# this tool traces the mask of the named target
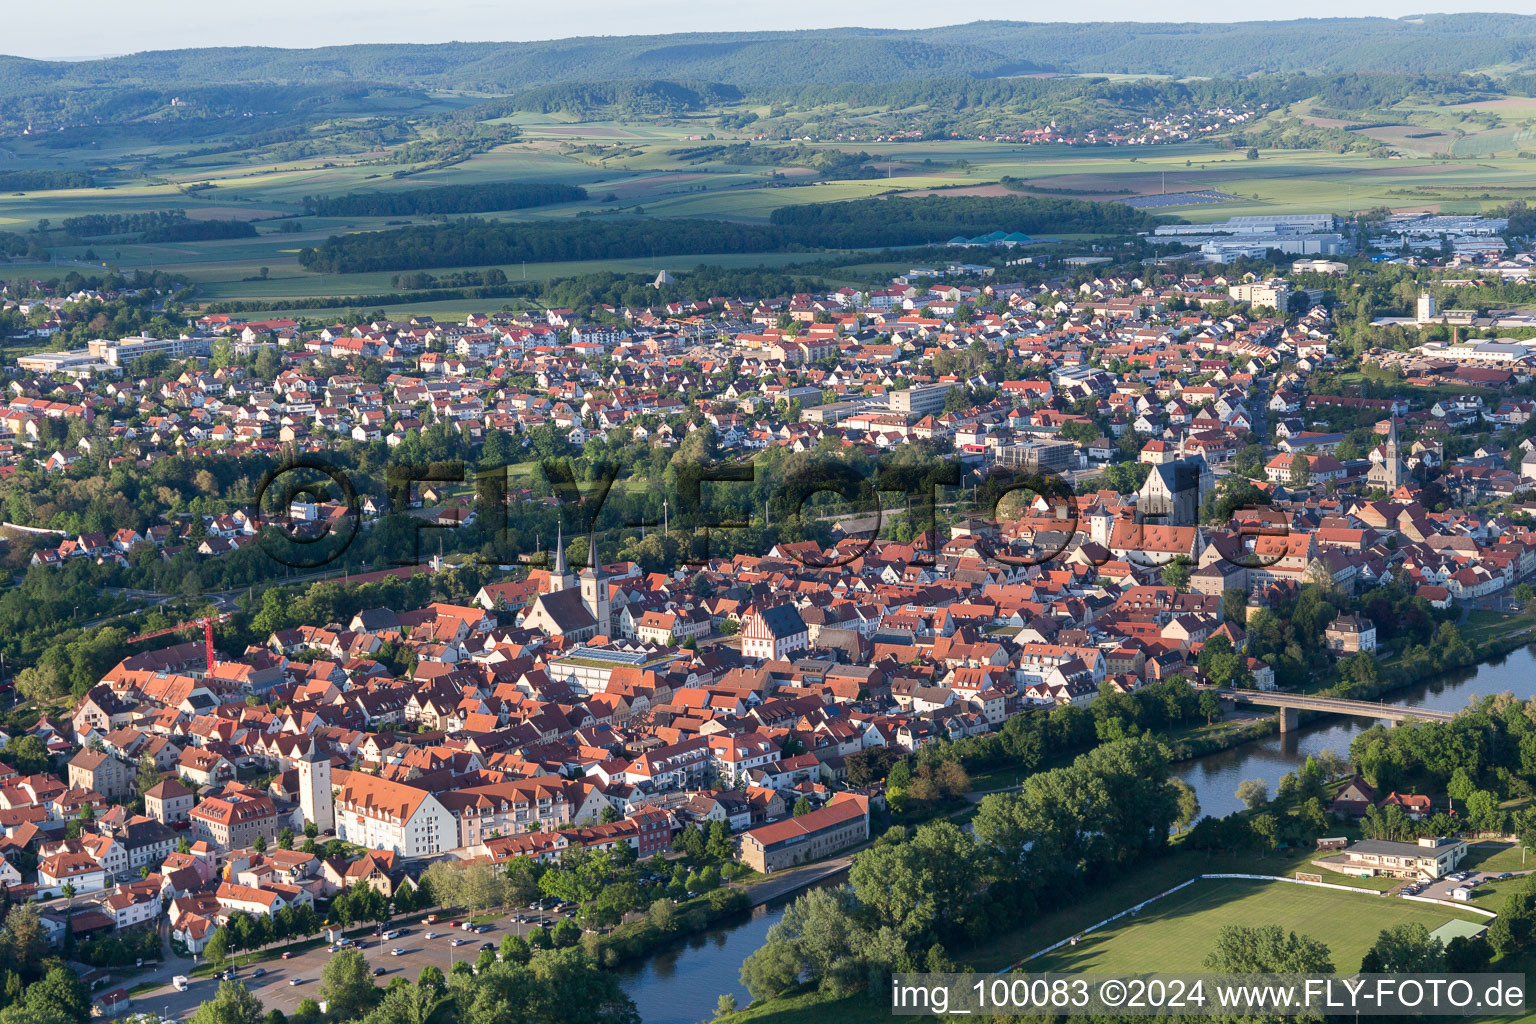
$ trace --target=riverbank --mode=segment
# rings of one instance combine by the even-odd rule
[[[957,954],[956,958],[978,969],[997,970],[1084,927],[1199,874],[1227,871],[1287,875],[1310,870],[1310,852],[1230,855],[1187,852],[1175,845],[1169,853],[1118,878],[1073,906],[1035,919],[1023,928],[989,938],[985,944]],[[1374,723],[1340,716],[1307,715],[1313,724],[1279,737],[1277,717],[1268,714],[1233,728],[1191,729],[1181,740],[1203,739],[1198,755],[1192,742],[1178,774],[1194,787],[1206,812],[1221,816],[1241,807],[1233,794],[1239,780],[1259,775],[1274,793],[1278,778],[1323,748],[1346,753],[1351,738]],[[1458,711],[1468,700],[1508,691],[1520,699],[1536,699],[1536,655],[1528,644],[1532,619],[1519,615],[1509,627],[1485,634],[1478,646],[1479,664],[1419,678],[1405,678],[1387,670],[1384,685],[1369,692],[1371,697],[1401,693],[1403,704]],[[843,1024],[885,1021],[890,1011],[881,1001],[862,992],[840,999],[801,989],[766,1002],[750,1004],[726,1019],[731,1024],[771,1020],[773,1024],[820,1024],[831,1019]],[[1016,768],[975,775],[976,790],[1014,788]],[[1350,879],[1350,885],[1388,887],[1384,881]],[[1520,970],[1530,958],[1519,957],[1510,969]]]
[[[1171,762],[1181,762],[1205,757],[1278,734],[1279,724],[1276,714],[1225,718],[1219,721],[1155,734],[1169,749]],[[1007,765],[971,774],[972,797],[1017,789],[1029,775],[1068,764],[1086,749],[1032,769],[1014,765]]]
[[[852,853],[773,875],[748,887],[747,892],[752,906],[758,906],[816,884],[847,870],[852,865],[853,857]]]
[[[1093,924],[1204,873],[1243,872],[1287,876],[1310,869],[1311,850],[1245,854],[1187,851],[1176,848],[1118,876],[1112,884],[1096,887],[1072,905],[1034,918],[1022,928],[996,935],[970,949],[956,952],[954,959],[980,972],[1000,971],[1067,935],[1076,934]],[[722,1020],[723,1024],[746,1024],[750,1021],[771,1021],[775,1024],[821,1024],[832,1020],[842,1024],[872,1024],[890,1020],[890,1007],[884,999],[861,991],[842,998],[803,988],[774,999],[754,1002]],[[1386,890],[1393,881],[1389,879],[1351,879],[1349,884]]]

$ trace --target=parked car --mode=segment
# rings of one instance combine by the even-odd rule
[[[425,939],[430,940],[436,938],[436,933],[430,931],[425,934]]]
[[[489,942],[484,942],[480,947],[481,951],[488,950],[494,950],[497,948],[496,944]]]
[[[465,944],[470,940],[456,937],[451,941],[450,946],[456,947]]]
[[[265,968],[258,967],[253,971],[252,976],[253,979],[263,977],[267,973]]]
[[[404,954],[408,951],[401,947],[396,947],[390,950],[390,955],[395,956],[399,956]]]
[[[303,983],[303,979],[296,977],[291,977],[288,981],[288,985],[291,987],[299,985]]]
[[[386,973],[386,969],[381,966],[373,969],[372,974],[376,977],[384,975]]]

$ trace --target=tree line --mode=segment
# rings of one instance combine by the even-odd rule
[[[825,248],[873,248],[940,243],[956,235],[972,236],[998,230],[1006,232],[1129,233],[1152,228],[1159,220],[1127,205],[1016,196],[990,197],[932,197],[860,200],[787,207],[774,211],[767,226],[691,218],[586,217],[556,221],[498,222],[467,218],[448,223],[333,236],[316,248],[306,248],[299,253],[300,266],[315,272],[342,273],[515,263],[521,261],[565,261],[715,253],[747,253]]]
[[[660,115],[667,116],[699,111],[715,105],[741,101],[742,93],[738,87],[712,82],[686,81],[681,82],[656,79],[623,79],[609,81],[563,82],[523,90],[508,97],[490,101],[473,109],[476,119],[501,117],[516,111],[547,113],[564,112],[586,114],[603,108],[616,107],[626,116]]]
[[[91,214],[63,219],[60,226],[72,239],[85,240],[127,235],[139,235],[142,242],[178,242],[257,237],[257,232],[252,222],[229,219],[191,220],[183,209],[128,214]]]
[[[582,187],[562,184],[530,182],[497,182],[484,184],[442,186],[417,190],[362,193],[350,193],[340,196],[317,195],[302,197],[305,214],[313,216],[399,216],[467,213],[519,209],[552,204],[585,200],[589,194]]]
[[[398,973],[384,989],[375,985],[369,960],[357,949],[342,950],[329,959],[321,973],[317,997],[302,998],[291,1013],[269,1010],[239,981],[222,981],[213,997],[205,1001],[190,1018],[191,1024],[446,1024],[503,1024],[507,1021],[537,1021],[541,1024],[639,1024],[639,1014],[613,974],[599,970],[581,947],[511,951],[512,955],[499,960],[494,951],[484,950],[477,961],[458,959],[447,973],[433,964],[423,968],[414,983]],[[28,1018],[30,1024],[73,1024],[73,1017]]]
[[[1169,775],[1167,752],[1152,738],[1140,737],[1101,745],[1066,766],[1030,775],[1019,791],[988,795],[981,803],[968,833],[947,818],[920,826],[913,832],[893,827],[855,857],[846,886],[813,890],[797,900],[769,932],[763,947],[744,962],[740,977],[755,999],[781,994],[808,978],[825,991],[845,995],[863,987],[878,992],[893,971],[953,971],[949,951],[972,946],[1015,921],[1069,904],[1091,887],[1164,847],[1179,810],[1179,794]]]
[[[35,191],[86,188],[94,187],[95,182],[90,174],[80,171],[34,169],[0,171],[0,191]]]

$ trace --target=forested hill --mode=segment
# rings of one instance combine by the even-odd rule
[[[556,83],[625,79],[674,79],[753,87],[783,84],[790,68],[796,81],[823,83],[877,82],[940,78],[991,78],[1044,70],[1218,76],[1288,72],[1388,71],[1453,72],[1500,66],[1536,69],[1536,17],[1500,14],[1456,14],[1396,20],[1369,18],[1203,24],[1191,23],[1049,23],[982,22],[929,30],[895,31],[862,29],[578,38],[540,42],[361,45],[297,50],[251,47],[163,51],[85,62],[47,62],[0,56],[0,109],[6,97],[63,89],[150,84],[160,87],[239,82],[316,83],[349,80],[413,87],[513,91]]]

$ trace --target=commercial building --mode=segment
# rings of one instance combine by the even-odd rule
[[[280,828],[276,807],[269,797],[249,791],[238,791],[226,795],[205,799],[190,812],[193,836],[224,849],[239,849],[251,846],[258,836],[270,843],[276,841]]]
[[[140,358],[162,354],[173,360],[210,355],[212,338],[204,336],[190,336],[171,339],[135,337],[116,340],[100,339],[91,340],[84,349],[38,353],[18,358],[17,365],[23,370],[42,373],[115,373]]]
[[[1454,870],[1467,853],[1468,845],[1464,840],[1446,837],[1421,837],[1415,843],[1380,840],[1363,840],[1348,847],[1340,858],[1328,858],[1318,863],[1337,871],[1408,878],[1440,878]]]
[[[608,803],[596,786],[553,776],[546,776],[443,792],[437,800],[455,822],[454,844],[465,849],[475,847],[492,838],[535,832],[553,832],[567,825],[596,822]]]
[[[807,627],[794,605],[783,604],[762,610],[751,616],[742,632],[741,652],[743,657],[770,660],[784,660],[789,653],[808,647],[808,634]]]
[[[1294,255],[1330,255],[1346,252],[1348,245],[1343,235],[1338,232],[1338,220],[1333,214],[1279,214],[1270,215],[1233,217],[1222,223],[1162,225],[1154,229],[1151,240],[1155,242],[1180,243],[1199,248],[1204,256],[1212,262],[1226,263],[1240,257],[1262,257],[1271,249]]]
[[[895,411],[909,414],[924,415],[943,411],[947,395],[953,384],[943,383],[890,391],[888,398],[889,408]]]
[[[16,361],[18,368],[28,372],[47,374],[66,373],[77,376],[90,373],[110,372],[112,368],[85,349],[36,353],[18,357]]]
[[[372,850],[392,850],[404,858],[418,858],[446,852],[457,844],[458,828],[452,814],[430,792],[361,773],[339,770],[332,774],[337,791],[334,806],[337,836],[345,841]]]
[[[1229,293],[1234,300],[1256,306],[1271,307],[1283,313],[1287,310],[1291,292],[1289,284],[1281,279],[1276,278],[1265,281],[1257,281],[1238,284],[1230,286]]]
[[[1338,218],[1332,214],[1278,214],[1229,217],[1226,221],[1203,224],[1179,224],[1161,225],[1154,229],[1153,236],[1160,238],[1186,236],[1225,235],[1300,235],[1334,231],[1338,229]]]
[[[1034,441],[998,448],[995,454],[995,463],[1028,473],[1062,472],[1068,468],[1070,456],[1077,447],[1069,442]]]
[[[645,645],[618,645],[595,647],[580,645],[564,656],[551,658],[547,665],[547,673],[551,679],[569,684],[583,695],[606,692],[613,673],[620,669],[634,669],[642,672],[660,669],[673,659],[673,653],[667,649]]]
[[[837,795],[824,807],[799,816],[747,830],[740,838],[739,860],[758,872],[767,873],[826,857],[867,840],[869,835],[869,809],[867,797],[844,793]]]
[[[125,366],[138,359],[156,355],[164,355],[171,359],[179,359],[208,355],[211,350],[212,339],[205,336],[193,336],[170,339],[159,339],[141,336],[114,340],[96,339],[88,343],[87,351],[93,356],[114,367]]]

